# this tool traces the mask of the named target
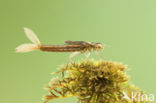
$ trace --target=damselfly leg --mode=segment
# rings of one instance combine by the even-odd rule
[[[104,60],[104,58],[96,51],[94,51],[95,53],[100,59]]]
[[[91,56],[91,52],[89,52],[86,54],[86,58],[88,61],[90,54]]]
[[[69,63],[70,63],[72,58],[80,54],[82,54],[82,52],[74,52],[71,54],[70,55],[68,59],[67,67],[66,68],[68,67]]]

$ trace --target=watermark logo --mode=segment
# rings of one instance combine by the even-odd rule
[[[133,92],[132,90],[131,94],[128,95],[126,92],[123,92],[124,97],[123,95],[122,100],[127,99],[125,100],[132,101],[154,101],[154,94],[144,94],[141,92]]]

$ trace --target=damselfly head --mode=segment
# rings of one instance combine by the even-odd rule
[[[94,49],[97,50],[103,50],[104,49],[104,45],[101,43],[94,43]]]

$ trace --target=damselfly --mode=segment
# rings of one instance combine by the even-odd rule
[[[34,50],[38,50],[37,49],[42,51],[53,52],[74,52],[69,56],[69,60],[70,62],[71,58],[79,54],[81,54],[87,52],[89,53],[86,55],[87,59],[90,55],[91,51],[94,51],[96,55],[97,55],[101,58],[98,53],[97,51],[100,50],[104,50],[104,45],[101,43],[86,42],[84,41],[65,41],[65,44],[63,45],[45,45],[41,44],[39,40],[33,31],[27,28],[24,28],[24,31],[26,35],[33,43],[34,44],[23,44],[19,46],[16,48],[16,52],[29,52]]]

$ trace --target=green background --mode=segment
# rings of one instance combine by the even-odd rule
[[[156,76],[156,28],[156,0],[0,0],[0,103],[38,103],[42,102],[41,97],[49,92],[42,89],[50,81],[53,76],[49,73],[56,71],[60,64],[67,63],[69,53],[50,53],[35,51],[28,53],[15,53],[14,49],[19,45],[23,43],[31,43],[26,37],[23,31],[23,27],[28,27],[35,31],[40,40],[44,44],[63,44],[65,40],[81,40],[97,42],[101,42],[109,45],[112,47],[106,47],[104,51],[100,53],[105,59],[115,61],[121,62],[128,65],[131,70],[126,74],[130,75],[132,83],[151,94],[156,94],[156,84],[155,80]],[[64,103],[76,103],[76,98],[64,99]],[[73,61],[77,61],[78,59],[85,58],[84,54],[74,58]],[[98,59],[94,52],[90,58]],[[61,100],[54,100],[49,103],[56,103],[61,102]]]

